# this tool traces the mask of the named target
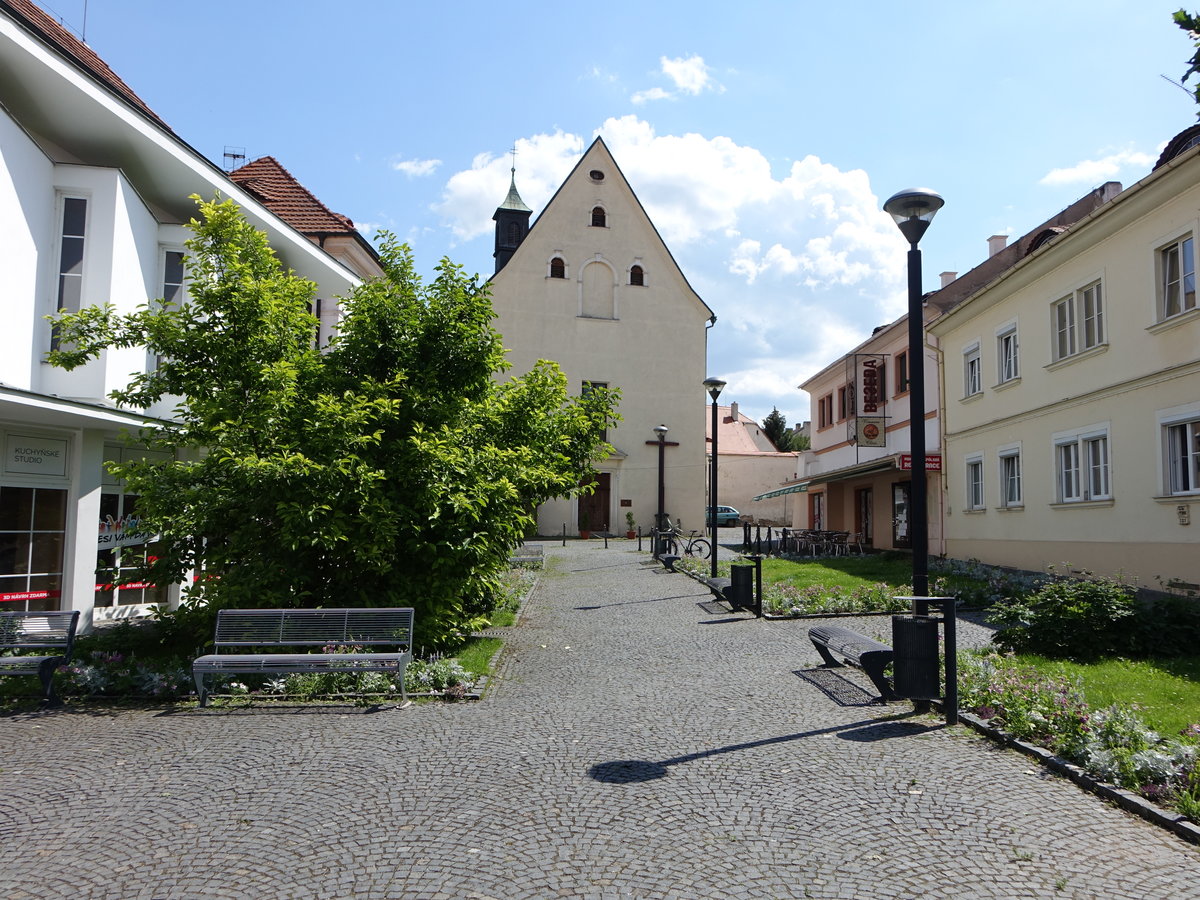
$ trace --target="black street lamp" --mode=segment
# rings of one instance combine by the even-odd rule
[[[655,530],[660,533],[665,530],[665,484],[664,475],[666,436],[669,430],[663,423],[654,427],[653,430],[657,436],[658,452],[658,494]],[[661,538],[657,534],[655,539],[656,555],[660,544]]]
[[[912,552],[912,578],[913,596],[928,597],[928,541],[925,411],[924,346],[921,257],[918,245],[937,211],[945,204],[943,198],[935,192],[925,189],[910,189],[895,194],[884,205],[884,210],[892,216],[910,245],[908,257],[908,350],[910,425],[910,446],[912,461],[909,508],[909,529]]]
[[[710,468],[710,484],[708,514],[711,525],[711,558],[710,577],[715,579],[717,575],[718,549],[718,528],[717,509],[718,485],[718,399],[727,382],[714,378],[708,378],[702,383],[712,399],[712,444]]]

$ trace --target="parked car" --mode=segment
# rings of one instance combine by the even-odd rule
[[[717,526],[728,526],[740,524],[740,514],[738,510],[730,506],[717,506],[715,518]],[[712,527],[713,521],[713,514],[712,507],[708,507],[706,515],[707,520],[706,527]]]

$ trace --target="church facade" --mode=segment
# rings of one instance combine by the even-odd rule
[[[705,479],[705,423],[706,331],[716,320],[711,310],[691,287],[601,138],[596,139],[531,226],[532,211],[522,202],[514,184],[496,214],[496,271],[490,283],[496,319],[512,368],[504,377],[525,374],[540,358],[556,361],[564,371],[572,394],[598,386],[620,390],[620,423],[606,435],[615,452],[597,465],[596,489],[588,495],[551,500],[538,510],[538,532],[545,536],[581,530],[625,532],[628,512],[645,531],[653,525],[658,501],[660,451],[663,462],[664,511],[686,529],[704,529]],[[662,451],[654,427],[668,427]]]

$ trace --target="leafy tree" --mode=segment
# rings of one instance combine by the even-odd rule
[[[1173,14],[1173,19],[1178,26],[1187,32],[1195,48],[1195,52],[1189,61],[1189,66],[1182,77],[1181,83],[1186,83],[1191,77],[1200,73],[1200,17],[1180,9]],[[1197,103],[1200,104],[1200,81],[1193,87],[1193,95]]]
[[[766,419],[762,419],[762,430],[774,445],[776,450],[783,452],[790,450],[796,450],[792,444],[794,433],[787,426],[787,420],[783,414],[779,412],[779,407],[772,407]]]
[[[511,550],[532,525],[536,504],[574,491],[595,460],[609,451],[602,430],[615,424],[617,393],[594,389],[585,397],[568,397],[565,377],[554,363],[540,362],[528,375],[499,384],[492,376],[506,365],[489,298],[459,267],[444,259],[427,285],[415,273],[410,250],[385,234],[380,251],[385,277],[363,284],[344,300],[338,335],[324,354],[312,346],[317,321],[308,311],[316,286],[283,269],[264,235],[248,224],[232,202],[202,202],[189,247],[189,301],[177,307],[152,302],[125,316],[104,305],[55,318],[62,346],[50,361],[70,370],[110,347],[144,346],[163,361],[111,395],[120,405],[144,408],[167,397],[179,400],[175,418],[130,440],[171,455],[109,466],[139,498],[139,514],[163,536],[159,554],[137,578],[179,583],[193,570],[200,576],[187,593],[201,607],[412,605],[423,645],[433,648],[482,623]]]

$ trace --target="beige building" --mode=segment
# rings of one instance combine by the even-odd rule
[[[560,364],[574,393],[595,385],[621,389],[620,424],[606,435],[616,452],[600,463],[594,494],[549,501],[538,510],[538,531],[546,535],[578,531],[582,520],[593,530],[625,531],[627,511],[646,530],[653,525],[658,499],[658,442],[654,426],[668,426],[664,456],[665,512],[688,528],[704,529],[705,477],[705,411],[703,407],[707,329],[716,318],[689,284],[602,140],[596,139],[530,228],[531,210],[522,202],[514,183],[495,215],[497,271],[490,282],[497,323],[513,367],[507,375],[523,375],[541,358]]]
[[[774,525],[791,525],[794,499],[789,493],[763,497],[764,493],[773,493],[780,485],[796,480],[800,453],[778,451],[759,423],[740,412],[738,404],[735,400],[728,406],[718,406],[718,505],[732,506],[740,512],[743,521]],[[705,420],[709,466],[712,458],[711,405]]]
[[[1153,588],[1159,579],[1200,583],[1200,432],[1200,315],[1195,292],[1195,243],[1200,224],[1200,129],[1197,125],[1173,140],[1150,175],[1123,192],[1113,192],[1104,204],[1074,225],[1038,235],[1020,261],[931,325],[943,351],[942,392],[944,401],[947,554],[1032,570],[1067,564],[1105,574],[1122,572]]]

